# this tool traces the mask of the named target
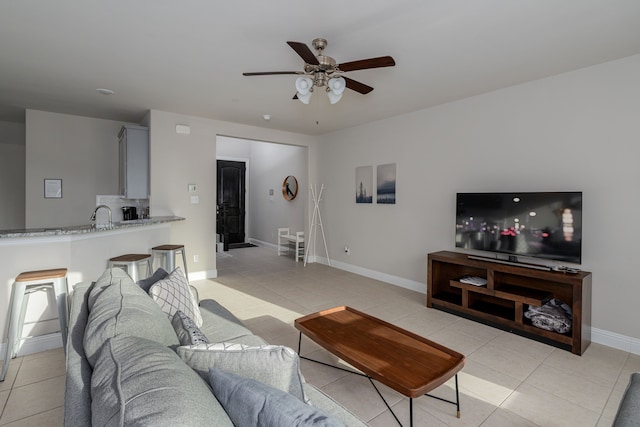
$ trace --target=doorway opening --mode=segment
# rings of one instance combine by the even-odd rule
[[[246,186],[245,176],[246,172],[246,163],[244,162],[225,160],[217,160],[217,200],[216,233],[221,236],[225,252],[231,248],[245,244],[245,228],[246,206],[245,202]]]
[[[249,244],[277,249],[277,228],[287,227],[296,231],[305,231],[305,225],[308,212],[308,172],[308,147],[217,135],[216,139],[217,189],[217,204],[216,227],[222,244],[218,245],[218,251],[247,246]],[[299,187],[297,197],[287,199],[282,195],[283,182],[290,176],[296,177]],[[226,249],[224,235],[228,235]]]

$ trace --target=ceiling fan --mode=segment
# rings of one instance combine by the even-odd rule
[[[339,101],[345,88],[364,94],[371,92],[373,88],[365,84],[343,76],[343,73],[351,71],[375,68],[395,66],[395,60],[390,56],[385,56],[360,60],[337,64],[334,58],[322,54],[327,45],[327,39],[317,38],[312,41],[313,48],[317,50],[317,56],[305,43],[290,41],[286,42],[304,61],[304,71],[296,71],[247,72],[242,75],[247,76],[272,75],[288,74],[301,76],[296,81],[296,88],[297,92],[293,99],[298,99],[307,105],[315,86],[319,88],[325,87],[331,103],[333,104]]]

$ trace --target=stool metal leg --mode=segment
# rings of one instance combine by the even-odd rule
[[[4,381],[6,374],[8,370],[10,360],[13,358],[12,353],[13,353],[14,339],[16,332],[15,330],[16,326],[13,320],[15,315],[17,298],[16,298],[18,294],[22,294],[22,292],[17,292],[17,287],[15,284],[12,288],[12,295],[11,300],[12,302],[9,308],[9,327],[5,352],[3,360],[3,367],[2,372],[0,375],[0,381]],[[22,301],[20,298],[19,304],[22,305]]]
[[[185,276],[187,279],[188,281],[187,261],[186,258],[186,252],[185,248],[182,248],[181,251],[183,262],[184,268],[184,272]]]
[[[11,336],[12,350],[8,357],[15,358],[17,355],[19,343],[22,336],[27,307],[30,299],[30,294],[34,291],[25,283],[20,283],[15,285],[16,293],[14,303],[14,309],[10,320],[13,326],[13,334],[10,333]]]
[[[64,279],[58,279],[54,281],[54,291],[56,296],[56,300],[59,318],[60,328],[60,332],[62,337],[63,347],[66,353],[66,347],[68,330],[67,321],[67,309],[66,278]]]
[[[173,251],[166,251],[165,254],[165,263],[167,268],[166,271],[168,272],[172,272],[175,268],[175,252]]]
[[[135,282],[139,280],[138,266],[135,262],[128,265],[127,264],[127,269],[129,274],[133,280]]]

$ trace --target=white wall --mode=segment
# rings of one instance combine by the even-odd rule
[[[425,110],[325,135],[318,147],[319,178],[327,187],[323,216],[331,258],[343,263],[424,284],[426,280],[426,253],[454,247],[455,193],[467,191],[551,191],[570,190],[583,192],[583,269],[593,271],[593,327],[630,337],[640,338],[637,315],[640,292],[634,260],[640,227],[636,217],[640,209],[640,171],[638,167],[640,124],[640,55],[517,86]],[[355,205],[354,198],[356,166],[397,163],[397,205]],[[351,246],[351,256],[344,255],[344,245]]]
[[[26,110],[26,219],[25,224],[27,228],[72,226],[89,223],[89,218],[95,207],[97,194],[118,194],[118,134],[123,122],[75,116],[32,110]],[[45,199],[43,193],[43,183],[46,178],[62,179],[62,199]]]
[[[186,218],[186,221],[172,226],[171,243],[184,244],[188,255],[188,268],[190,273],[195,272],[197,277],[213,277],[217,276],[215,250],[216,235],[215,224],[216,190],[216,139],[217,135],[303,146],[308,147],[309,156],[314,152],[317,138],[303,135],[171,113],[152,110],[150,117],[151,165],[151,189],[150,208],[152,216],[171,214]],[[196,184],[200,203],[195,205],[190,203],[189,184]],[[191,126],[191,135],[176,134],[175,129],[176,123]],[[193,255],[199,255],[199,263],[193,263]],[[309,174],[315,173],[315,168],[309,168]]]
[[[308,203],[308,162],[307,147],[279,144],[235,138],[217,137],[217,158],[231,160],[246,161],[248,174],[247,185],[247,211],[248,219],[247,234],[248,238],[276,245],[277,241],[277,228],[288,227],[293,231],[305,231],[305,220],[308,216],[306,212]],[[282,185],[285,178],[290,175],[295,176],[298,182],[298,196],[292,201],[286,201],[282,195]],[[269,196],[269,190],[273,190],[273,196]]]
[[[0,229],[19,229],[24,227],[25,219],[25,125],[21,123],[5,122],[0,121]]]

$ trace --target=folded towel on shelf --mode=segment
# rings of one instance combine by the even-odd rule
[[[543,329],[560,333],[566,333],[571,330],[572,322],[572,310],[568,305],[557,299],[552,299],[548,302],[540,307],[530,305],[526,313],[524,313],[525,317],[529,318],[534,326]]]

